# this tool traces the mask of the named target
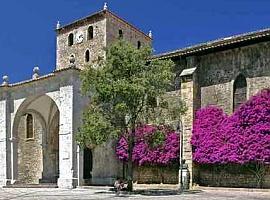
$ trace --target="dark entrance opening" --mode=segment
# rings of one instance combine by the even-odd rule
[[[92,161],[93,163],[92,153],[91,149],[87,148],[85,149],[84,150],[84,160],[83,171],[84,169],[83,174],[83,178],[86,179],[91,179],[92,177],[92,173],[91,175],[92,171],[93,165]]]

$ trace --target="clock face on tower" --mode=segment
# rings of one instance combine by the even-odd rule
[[[84,38],[84,36],[83,32],[78,32],[76,35],[76,42],[78,43],[82,43]]]

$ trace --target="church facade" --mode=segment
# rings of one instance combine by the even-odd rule
[[[132,43],[138,48],[144,45],[151,45],[152,40],[151,35],[146,35],[135,27],[110,11],[105,6],[103,10],[92,15],[64,26],[57,24],[57,56],[55,72],[40,77],[38,67],[34,68],[32,79],[10,84],[7,76],[3,76],[3,82],[0,88],[0,186],[23,184],[56,183],[61,188],[71,188],[88,183],[93,184],[111,184],[117,176],[122,176],[122,165],[116,158],[114,152],[115,142],[111,141],[94,149],[80,149],[75,140],[75,135],[81,123],[81,117],[84,109],[91,100],[81,95],[79,72],[87,65],[101,59],[106,59],[105,48],[117,39],[122,38]],[[201,107],[211,104],[220,106],[228,113],[232,113],[237,106],[262,89],[270,86],[270,29],[259,31],[222,39],[154,56],[150,59],[172,59],[175,64],[175,84],[174,93],[179,94],[188,107],[187,113],[181,117],[183,126],[184,146],[183,156],[191,173],[191,182],[196,179],[198,173],[192,162],[192,150],[190,142],[195,111]]]
[[[183,159],[185,159],[191,173],[191,186],[194,182],[217,186],[256,187],[255,175],[231,174],[221,177],[215,177],[220,181],[218,184],[216,180],[212,179],[213,174],[205,174],[197,168],[192,161],[192,147],[190,143],[192,132],[192,128],[196,110],[209,105],[215,105],[223,109],[227,114],[231,114],[238,106],[263,89],[270,88],[270,28],[226,38],[225,38],[162,54],[153,56],[153,59],[172,59],[176,65],[176,86],[175,90],[179,92],[182,100],[186,103],[188,110],[186,114],[182,116],[184,144],[183,153]],[[270,167],[266,169],[263,187],[270,188]]]

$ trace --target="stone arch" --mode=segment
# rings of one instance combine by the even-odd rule
[[[41,182],[56,182],[59,171],[59,122],[59,110],[57,104],[52,98],[45,94],[28,97],[23,100],[16,110],[12,128],[13,136],[15,140],[13,147],[13,179],[20,183],[31,184],[37,184]],[[25,126],[24,119],[27,114],[33,115],[34,120],[34,138],[25,138]],[[53,146],[48,142],[52,136],[58,143]],[[51,129],[51,122],[53,121],[57,123],[55,126],[53,136]],[[50,157],[54,147],[55,153],[54,158]],[[49,166],[54,164],[55,167]]]

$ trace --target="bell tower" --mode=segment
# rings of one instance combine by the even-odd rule
[[[56,59],[57,57],[56,66],[56,70],[70,67],[70,58],[73,57],[75,58],[75,64],[77,68],[83,68],[84,66],[104,57],[105,56],[106,38],[106,19],[104,13],[106,12],[102,11],[95,14],[85,18],[61,27],[58,22],[56,33],[57,31],[57,36]]]
[[[108,10],[106,2],[102,10],[84,18],[78,20],[72,23],[62,26],[61,26],[59,21],[57,24],[56,31],[57,35],[56,60],[56,70],[58,70],[69,67],[74,66],[81,69],[90,64],[101,59],[105,59],[106,53],[106,47],[118,39],[123,39],[129,41],[134,44],[138,48],[144,45],[151,45],[152,38],[145,34],[134,26],[129,23]],[[74,63],[70,63],[70,58],[75,59]]]

